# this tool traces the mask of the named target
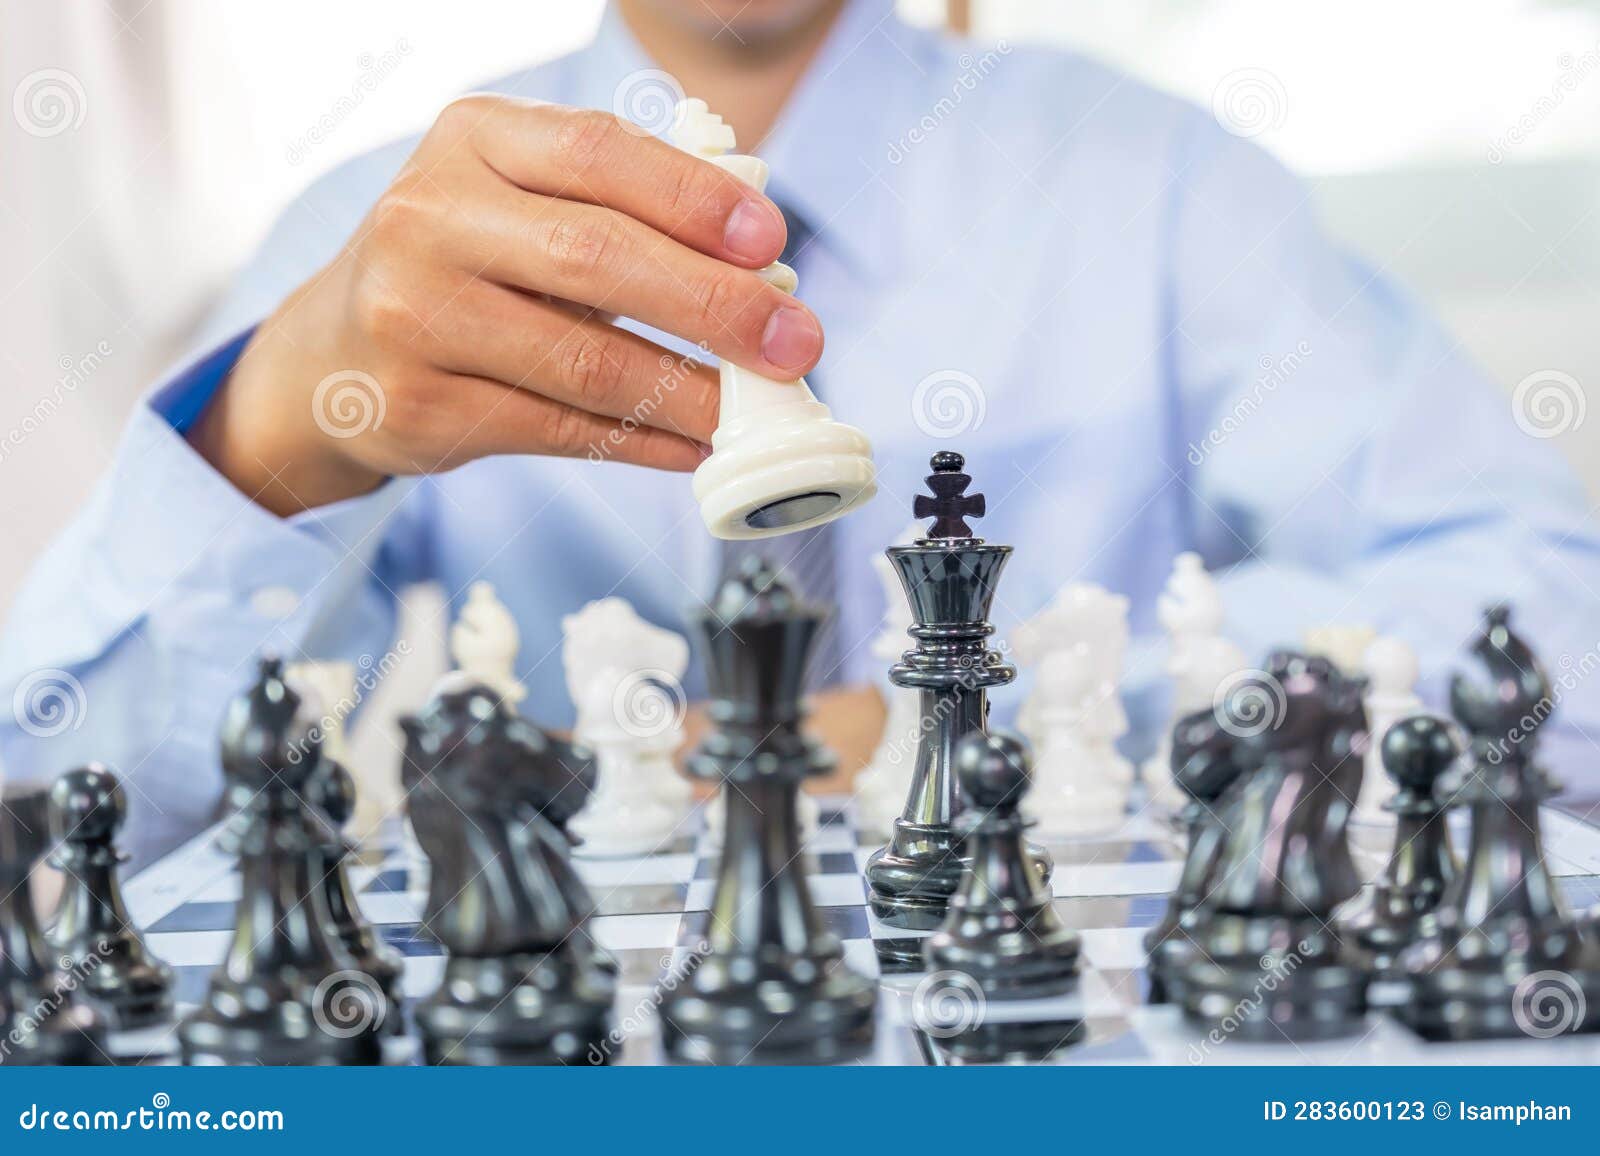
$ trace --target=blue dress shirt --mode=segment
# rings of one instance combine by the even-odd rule
[[[837,524],[841,635],[849,681],[882,676],[868,645],[885,607],[870,560],[906,526],[932,451],[959,448],[990,507],[979,533],[1017,547],[995,601],[1001,637],[1070,580],[1091,580],[1130,596],[1135,637],[1157,636],[1153,605],[1178,551],[1194,548],[1222,575],[1230,635],[1253,655],[1323,622],[1367,622],[1419,649],[1431,694],[1474,633],[1483,603],[1506,597],[1554,671],[1573,664],[1600,640],[1600,563],[1583,493],[1550,444],[1519,431],[1508,400],[1403,291],[1331,243],[1317,226],[1305,187],[1260,148],[1227,132],[1207,113],[1069,52],[953,40],[899,23],[886,0],[849,5],[764,147],[775,194],[818,230],[799,260],[802,296],[824,321],[828,346],[818,373],[835,414],[871,435],[882,480],[878,499]],[[413,138],[355,158],[314,183],[285,213],[216,314],[196,355],[137,408],[110,473],[36,569],[13,609],[0,650],[0,696],[64,673],[83,691],[69,725],[40,727],[0,713],[0,755],[11,778],[47,778],[80,761],[104,759],[134,778],[134,849],[168,843],[208,820],[219,796],[216,729],[224,701],[249,680],[256,652],[375,660],[395,646],[397,590],[434,580],[458,603],[474,579],[491,580],[520,622],[527,713],[557,725],[571,718],[560,663],[561,617],[606,594],[625,596],[647,619],[674,626],[713,586],[718,548],[697,520],[688,478],[587,461],[503,456],[282,520],[254,505],[196,455],[183,436],[261,319],[335,254],[414,147]],[[490,86],[506,93],[610,110],[624,78],[652,64],[611,14],[588,49]],[[1130,711],[1146,742],[1161,712],[1158,650],[1133,662]],[[1600,719],[1600,692],[1577,679],[1552,722],[1582,734]],[[996,698],[998,717],[1013,711],[1020,689]]]

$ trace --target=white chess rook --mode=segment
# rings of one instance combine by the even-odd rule
[[[829,407],[818,401],[804,381],[776,382],[725,360],[720,365],[721,404],[719,425],[712,438],[712,453],[694,473],[693,490],[710,533],[722,539],[752,539],[788,533],[834,520],[870,499],[877,490],[870,441],[858,430],[833,419]],[[765,189],[769,170],[759,158],[731,153],[736,143],[732,129],[699,99],[681,101],[670,136],[675,146],[719,166],[759,190]],[[790,268],[775,262],[761,274],[781,290],[793,294],[798,280]]]

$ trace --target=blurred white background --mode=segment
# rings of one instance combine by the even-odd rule
[[[8,547],[0,556],[0,607],[6,606],[31,560],[74,510],[107,462],[128,407],[184,347],[187,334],[283,205],[314,176],[382,140],[422,128],[454,93],[584,42],[599,16],[599,0],[357,0],[219,4],[205,0],[0,0],[0,206],[0,512]],[[1282,4],[1271,0],[1122,0],[1069,4],[1035,0],[914,0],[902,4],[911,20],[966,23],[979,38],[1070,44],[1209,107],[1224,80],[1247,70],[1271,110],[1259,141],[1304,175],[1334,230],[1429,301],[1508,390],[1532,374],[1556,371],[1580,383],[1600,405],[1600,71],[1600,3],[1595,0],[1425,0]],[[1600,414],[1584,415],[1559,439],[1600,497]]]

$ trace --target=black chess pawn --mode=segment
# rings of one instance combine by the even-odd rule
[[[1190,936],[1191,927],[1210,890],[1212,877],[1229,827],[1222,815],[1226,805],[1222,800],[1243,773],[1236,748],[1238,738],[1221,724],[1216,711],[1208,709],[1181,718],[1174,726],[1170,758],[1174,782],[1189,798],[1179,818],[1187,830],[1187,850],[1179,882],[1162,920],[1147,933],[1144,943],[1147,953],[1150,984],[1148,1003],[1176,1002],[1183,973],[1198,959],[1197,948]]]
[[[380,988],[358,968],[335,931],[322,884],[323,850],[333,838],[325,820],[304,794],[320,759],[320,738],[298,694],[285,682],[281,660],[265,658],[254,686],[228,704],[221,732],[222,765],[230,799],[238,807],[225,832],[224,845],[239,856],[240,893],[231,943],[198,1008],[181,1022],[178,1035],[186,1063],[212,1065],[315,1065],[375,1064],[381,1059],[378,1035],[387,1008]]]
[[[919,691],[921,717],[930,723],[922,728],[906,803],[888,844],[874,853],[865,868],[873,914],[892,926],[916,929],[938,928],[963,877],[960,839],[954,824],[963,807],[960,784],[950,761],[961,738],[986,729],[988,689],[1012,683],[1017,671],[987,644],[995,628],[987,621],[1001,572],[1013,549],[974,537],[966,519],[984,514],[984,496],[965,493],[970,484],[961,454],[943,452],[933,455],[928,495],[916,496],[915,515],[934,519],[927,536],[908,545],[891,547],[885,552],[906,591],[915,622],[909,632],[915,644],[888,673],[892,684]],[[1042,878],[1048,879],[1049,861],[1040,849],[1029,852]],[[920,957],[920,946],[913,944],[906,959],[893,962],[916,963]]]
[[[1233,751],[1243,768],[1223,818],[1227,829],[1204,896],[1186,928],[1198,954],[1177,979],[1175,996],[1190,1021],[1212,1029],[1226,1023],[1239,1038],[1268,1042],[1325,1039],[1356,1033],[1364,1026],[1371,961],[1357,944],[1340,936],[1331,921],[1336,908],[1360,890],[1346,829],[1361,780],[1367,725],[1363,704],[1364,680],[1345,676],[1326,659],[1282,651],[1269,657],[1264,669],[1237,683],[1219,706],[1219,724],[1236,736]]]
[[[45,935],[51,947],[83,975],[81,990],[114,1029],[134,1029],[166,1021],[173,1009],[173,971],[149,951],[125,907],[117,872],[122,858],[114,842],[127,816],[126,794],[116,775],[101,765],[93,764],[62,774],[50,791],[50,826],[58,845],[51,862],[63,875],[63,890],[53,925]]]
[[[1484,683],[1457,673],[1450,686],[1451,712],[1470,738],[1459,784],[1449,801],[1470,807],[1471,833],[1464,866],[1447,891],[1426,934],[1401,953],[1397,966],[1407,990],[1392,1012],[1427,1040],[1539,1037],[1600,1030],[1600,944],[1568,912],[1546,866],[1541,841],[1540,804],[1558,790],[1535,759],[1538,729],[1552,709],[1551,682],[1528,645],[1510,628],[1508,608],[1496,605],[1486,612],[1484,630],[1472,648],[1488,677]]]
[[[590,752],[554,737],[516,714],[492,688],[469,681],[454,683],[401,723],[406,735],[405,774],[412,825],[431,866],[424,925],[450,953],[441,984],[415,1011],[427,1063],[454,1065],[515,1065],[584,1063],[594,1055],[610,1056],[616,979],[590,935],[588,923],[594,904],[570,861],[571,843],[562,826],[590,797],[595,767]]]
[[[804,671],[826,611],[804,602],[765,561],[751,554],[695,620],[707,667],[713,729],[688,762],[691,775],[722,784],[728,812],[706,938],[709,952],[692,960],[683,979],[660,1007],[664,1041],[671,1055],[690,1061],[716,1063],[820,1062],[851,1058],[871,1043],[877,985],[844,966],[841,941],[825,927],[808,891],[797,814],[797,795],[802,779],[831,768],[832,758],[801,731]]]
[[[103,1020],[79,993],[84,972],[70,960],[62,967],[41,933],[28,877],[48,847],[48,792],[42,789],[14,788],[0,792],[0,1065],[92,1065],[108,1062]]]
[[[989,1000],[1044,997],[1071,990],[1077,983],[1081,947],[1078,935],[1064,926],[1054,908],[1050,888],[1041,881],[1023,833],[1030,824],[1018,812],[1031,781],[1031,757],[1024,742],[1015,735],[974,733],[963,738],[953,754],[966,808],[957,823],[965,843],[967,863],[959,890],[951,899],[944,922],[924,943],[924,958],[929,972],[956,972],[970,977]]]
[[[399,990],[404,966],[397,952],[381,940],[362,914],[348,876],[347,862],[353,848],[341,832],[354,813],[357,799],[354,778],[342,763],[324,754],[306,786],[306,801],[320,812],[326,823],[327,840],[320,849],[320,882],[333,930],[350,956],[357,973],[370,979],[369,994],[373,984],[386,1003],[373,1009],[390,1033],[403,1030]]]
[[[1399,789],[1384,806],[1397,817],[1390,859],[1380,877],[1340,911],[1339,927],[1371,954],[1375,971],[1383,972],[1392,967],[1399,952],[1423,936],[1459,869],[1437,784],[1461,753],[1447,721],[1426,714],[1397,721],[1386,733],[1379,748],[1384,769]]]

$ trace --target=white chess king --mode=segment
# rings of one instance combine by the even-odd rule
[[[863,504],[877,492],[870,442],[859,430],[834,420],[828,407],[816,399],[804,380],[777,382],[724,360],[720,366],[721,408],[710,455],[694,473],[693,488],[708,530],[719,539],[748,539],[775,536],[828,522]],[[769,175],[766,163],[755,157],[732,153],[736,143],[732,129],[699,98],[680,101],[669,137],[675,146],[713,163],[763,192]],[[770,283],[792,295],[798,280],[789,267],[775,261],[760,273]]]

